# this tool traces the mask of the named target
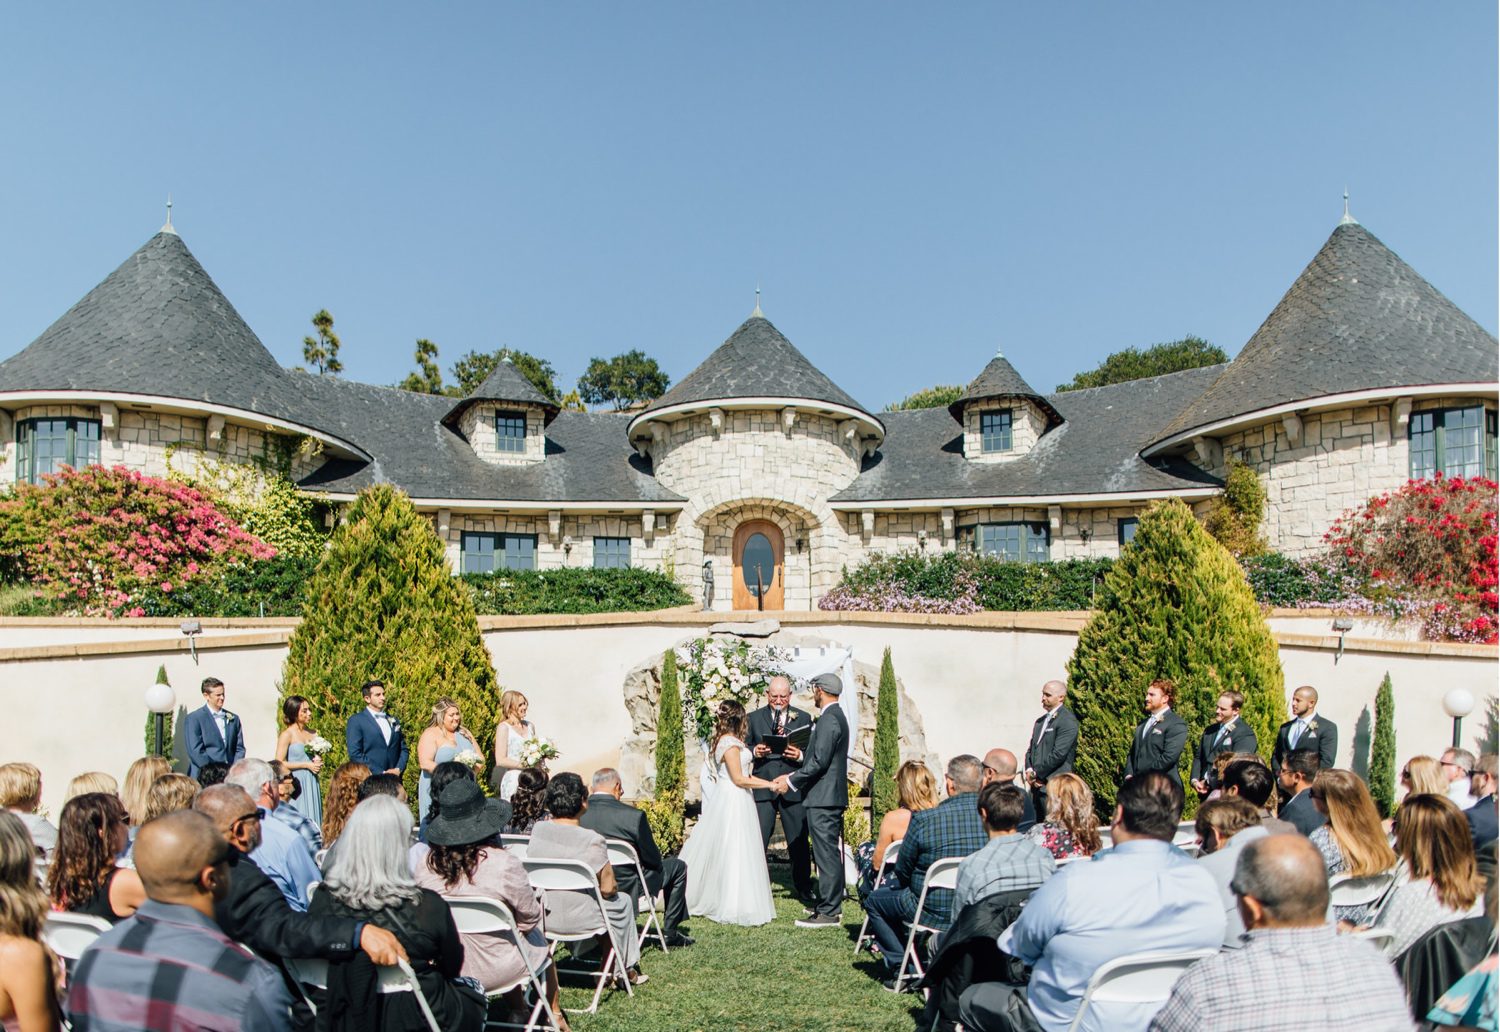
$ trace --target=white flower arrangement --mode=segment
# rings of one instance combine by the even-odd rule
[[[310,754],[320,757],[326,756],[331,751],[333,747],[331,742],[320,735],[314,734],[311,740],[305,744],[305,748]]]
[[[456,754],[451,761],[474,768],[483,762],[483,757],[477,752],[471,749],[464,749]]]
[[[787,658],[785,651],[772,646],[752,646],[742,639],[706,637],[693,640],[675,649],[685,724],[704,742],[712,735],[718,703],[730,699],[745,704],[764,694],[769,679],[781,672],[780,665]]]
[[[558,757],[560,753],[551,741],[540,736],[533,736],[524,740],[521,748],[520,757],[524,765],[528,767],[534,767],[549,759]]]

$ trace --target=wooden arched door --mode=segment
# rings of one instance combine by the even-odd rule
[[[734,561],[733,605],[736,610],[780,610],[784,608],[783,576],[784,540],[782,533],[775,524],[765,520],[749,520],[735,530],[732,549]]]

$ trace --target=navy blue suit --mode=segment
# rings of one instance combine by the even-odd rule
[[[387,713],[392,726],[391,738],[388,744],[375,719],[366,707],[349,718],[346,727],[346,743],[349,760],[367,765],[373,773],[380,773],[393,769],[404,773],[408,759],[403,730],[394,717]]]
[[[1463,812],[1470,826],[1476,853],[1487,846],[1493,848],[1497,841],[1497,810],[1494,794],[1480,798],[1472,807]]]
[[[189,764],[188,775],[195,778],[201,768],[212,761],[232,764],[246,755],[240,719],[225,709],[226,725],[222,738],[207,704],[187,714],[183,726]]]

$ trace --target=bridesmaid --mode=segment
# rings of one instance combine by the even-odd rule
[[[418,740],[417,755],[421,772],[419,782],[419,840],[426,842],[425,834],[431,801],[431,785],[432,773],[438,764],[453,760],[458,754],[467,751],[480,755],[473,734],[463,727],[460,707],[452,700],[445,697],[434,702],[431,721]]]
[[[322,824],[322,800],[318,776],[324,759],[309,752],[308,745],[316,736],[308,727],[311,717],[311,706],[306,698],[294,694],[284,701],[282,713],[286,726],[278,738],[276,746],[276,757],[290,769],[300,788],[300,793],[289,803],[317,827]]]
[[[497,724],[494,747],[495,765],[505,770],[499,789],[499,798],[509,801],[516,788],[520,772],[526,765],[521,758],[522,745],[526,740],[537,736],[535,726],[525,719],[528,711],[528,700],[520,691],[508,690],[501,695],[500,704],[503,719]]]

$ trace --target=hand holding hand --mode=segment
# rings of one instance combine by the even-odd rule
[[[783,751],[783,757],[790,761],[796,762],[801,760],[803,755],[800,749],[794,745],[788,744]]]
[[[770,749],[766,744],[762,743],[755,745],[753,753],[756,758],[764,758],[770,755]]]
[[[778,794],[785,794],[790,789],[788,777],[785,775],[781,775],[772,782],[772,790]]]

